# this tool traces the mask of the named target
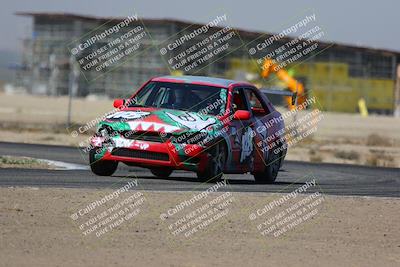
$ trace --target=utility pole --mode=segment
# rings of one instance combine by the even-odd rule
[[[67,123],[67,127],[70,127],[71,125],[72,102],[72,97],[77,94],[78,90],[78,80],[80,71],[77,63],[74,56],[71,54],[69,61],[70,72],[69,75],[69,83],[68,94],[69,98],[68,103]]]
[[[49,57],[49,64],[50,74],[47,91],[47,95],[55,96],[58,94],[57,89],[58,78],[59,70],[57,63],[57,58],[55,54],[53,52]]]

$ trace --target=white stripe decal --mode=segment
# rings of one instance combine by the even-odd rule
[[[127,122],[131,129],[131,130],[135,130],[140,126],[145,131],[146,131],[153,126],[155,131],[159,131],[162,128],[164,128],[164,130],[167,134],[168,133],[181,129],[178,127],[167,124],[154,122],[135,121],[129,121],[131,122]]]

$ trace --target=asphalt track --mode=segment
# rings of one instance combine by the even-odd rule
[[[229,174],[225,175],[228,185],[219,191],[246,192],[289,192],[314,178],[318,186],[310,188],[308,192],[318,191],[324,194],[337,195],[347,195],[393,197],[400,197],[400,169],[390,168],[370,167],[351,165],[285,161],[283,167],[279,173],[276,183],[264,185],[255,184],[251,174],[241,174],[237,175]],[[193,172],[176,171],[167,179],[157,179],[147,169],[127,167],[121,163],[118,171],[111,177],[102,177],[92,174],[90,170],[51,170],[29,169],[0,168],[0,186],[5,187],[27,186],[40,187],[87,188],[107,188],[114,189],[123,186],[132,179],[138,179],[138,190],[175,191],[197,191],[206,189],[212,186],[212,183],[200,183]],[[71,163],[86,165],[87,161],[86,156],[81,154],[78,148],[71,147],[0,142],[0,155],[23,156],[60,161]]]

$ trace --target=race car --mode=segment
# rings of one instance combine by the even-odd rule
[[[287,145],[284,136],[284,123],[281,115],[274,107],[262,90],[249,83],[217,78],[198,76],[164,76],[150,79],[128,99],[114,99],[115,110],[98,124],[96,133],[91,139],[89,158],[91,170],[98,176],[111,176],[116,170],[119,162],[132,166],[148,168],[157,177],[166,178],[175,170],[185,170],[195,172],[198,178],[204,181],[219,180],[224,174],[239,174],[251,172],[257,183],[271,183],[275,181],[286,154]]]

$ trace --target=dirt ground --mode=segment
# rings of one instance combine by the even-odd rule
[[[173,235],[168,226],[174,219],[169,216],[164,222],[160,218],[160,214],[192,196],[193,192],[178,193],[160,192],[141,192],[146,199],[138,215],[98,237],[93,232],[85,236],[79,228],[80,222],[74,221],[70,216],[87,205],[114,191],[107,190],[14,188],[0,188],[0,266],[83,266],[253,266],[400,266],[400,218],[399,211],[400,199],[390,198],[349,197],[320,196],[325,199],[318,209],[318,213],[280,236],[263,236],[257,229],[257,224],[249,220],[249,214],[282,196],[278,194],[252,193],[231,193],[233,201],[230,207],[220,209],[229,211],[226,216],[214,222],[191,236]],[[120,199],[130,196],[138,191],[121,192]],[[219,196],[223,193],[212,193],[212,197]],[[305,199],[304,194],[297,199]],[[276,207],[277,211],[284,208]]]
[[[390,167],[400,167],[400,118],[381,116],[371,116],[364,118],[357,114],[342,114],[323,112],[323,118],[316,124],[317,129],[312,135],[308,136],[289,148],[287,159],[294,160],[317,162],[342,163]],[[3,141],[78,146],[84,144],[91,135],[81,134],[73,138],[71,133],[82,125],[89,123],[112,110],[112,100],[102,99],[72,99],[72,123],[71,127],[66,127],[68,97],[53,97],[22,95],[12,95],[0,94],[0,140]],[[300,112],[298,118],[305,116],[308,112]],[[291,118],[286,121],[286,125],[291,124]]]

